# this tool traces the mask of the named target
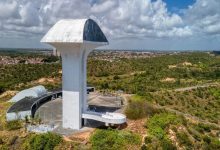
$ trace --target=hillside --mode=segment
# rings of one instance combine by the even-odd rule
[[[11,60],[16,56],[16,60],[25,60],[39,58],[43,61],[41,63],[27,64],[18,61],[14,64],[0,64],[0,149],[34,149],[38,146],[44,146],[57,149],[141,149],[181,149],[211,149],[220,149],[220,56],[205,52],[193,52],[153,54],[149,56],[145,54],[126,54],[128,58],[124,54],[99,52],[97,56],[95,52],[91,54],[88,61],[88,83],[96,87],[100,92],[109,93],[115,93],[119,90],[123,91],[124,102],[125,106],[124,111],[128,118],[127,125],[118,127],[115,129],[100,128],[90,133],[83,139],[72,137],[65,137],[64,139],[55,134],[33,134],[26,132],[25,127],[27,123],[36,123],[40,120],[31,120],[12,122],[5,122],[5,113],[11,104],[7,102],[16,92],[25,88],[40,84],[45,86],[50,89],[61,87],[61,66],[59,58],[54,59],[49,56],[36,55],[28,56],[21,54],[14,56],[4,54],[1,56]]]

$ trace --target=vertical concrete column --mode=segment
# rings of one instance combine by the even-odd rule
[[[83,112],[86,112],[88,107],[88,102],[87,104],[88,99],[87,94],[87,58],[90,51],[86,50],[83,50],[84,54],[83,52],[83,60],[82,58],[83,64],[82,68],[83,70],[83,81],[82,86],[83,84],[83,89],[82,89],[84,93],[83,102]],[[83,49],[85,49],[84,46]]]
[[[62,74],[63,74],[62,78],[63,82],[62,86],[63,90],[63,127],[65,128],[69,128],[78,130],[81,128],[82,124],[82,105],[84,94],[82,82],[83,83],[84,78],[81,77],[85,76],[81,73],[83,73],[82,65],[83,67],[82,55],[83,57],[83,51],[81,51],[80,46],[76,47],[72,47],[71,49],[67,48],[67,49],[61,51],[62,59]]]
[[[83,89],[82,89],[84,94],[83,95],[83,99],[82,106],[83,104],[82,108],[83,112],[86,112],[88,108],[88,104],[87,89],[87,64],[88,56],[92,50],[96,48],[97,47],[96,45],[88,44],[84,44],[82,45],[81,46],[81,50],[83,51],[82,58],[82,67],[83,71],[82,72],[83,76],[82,77],[82,81]]]

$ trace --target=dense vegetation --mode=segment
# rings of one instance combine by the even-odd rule
[[[180,53],[182,54],[165,55],[156,57],[144,58],[123,59],[115,60],[111,62],[103,60],[96,60],[90,59],[88,63],[88,74],[89,78],[88,82],[93,85],[101,89],[107,88],[113,90],[123,90],[127,93],[136,93],[143,96],[147,92],[151,92],[158,91],[164,89],[174,89],[174,88],[190,86],[208,82],[215,81],[220,79],[220,57],[211,55],[207,53]]]
[[[36,50],[37,51],[21,50],[14,50],[16,49],[12,50],[8,50],[2,49],[0,47],[0,55],[3,56],[18,57],[28,58],[27,57],[31,58],[40,56],[41,57],[48,57],[45,55],[43,55],[43,53]]]
[[[47,55],[43,53],[35,51],[20,50],[16,51],[10,50],[3,50],[5,51],[0,51],[0,55],[5,60],[1,62],[7,62],[7,58],[16,64],[10,64],[0,63],[0,94],[5,91],[10,90],[18,90],[23,89],[27,87],[27,83],[41,78],[44,77],[50,77],[55,78],[53,77],[61,78],[61,75],[58,73],[61,69],[61,65],[59,62],[60,58],[55,56]],[[25,63],[28,59],[33,60],[33,64],[25,64]],[[47,85],[51,88],[56,87],[61,84],[56,82],[57,86]],[[34,62],[35,60],[36,62],[35,64]]]
[[[13,90],[17,89],[16,85],[22,84],[23,85],[31,81],[36,80],[43,77],[57,77],[59,76],[58,72],[60,68],[61,70],[61,65],[59,64],[18,64],[16,65],[0,65],[0,92],[2,92],[9,89],[12,90]],[[18,88],[22,89],[22,86]]]
[[[129,99],[129,104],[125,112],[129,118],[134,119],[146,117],[146,116],[151,114],[156,111],[153,105],[156,104],[168,110],[180,112],[189,115],[198,117],[199,119],[218,124],[220,124],[220,109],[219,111],[220,105],[220,89],[219,91],[220,86],[210,86],[212,87],[208,87],[198,88],[194,89],[185,91],[186,90],[180,91],[170,91],[150,92],[145,94],[145,96],[140,96],[136,95],[132,96],[130,100]]]
[[[174,88],[190,86],[205,83],[212,81],[218,81],[220,77],[220,57],[211,55],[206,53],[180,53],[182,54],[165,55],[156,57],[144,58],[134,58],[128,59],[124,58],[111,61],[93,59],[92,57],[89,58],[88,65],[88,83],[95,86],[99,89],[118,90],[122,90],[128,93],[143,95],[147,92],[151,92],[158,91],[164,89],[174,89]],[[15,85],[32,81],[38,79],[42,77],[57,77],[62,78],[58,74],[59,70],[61,70],[61,63],[47,63],[43,64],[28,64],[6,65],[0,65],[0,92],[2,92],[9,89],[13,89]],[[57,60],[57,57],[47,57],[43,56],[45,62],[53,62]]]
[[[156,114],[152,117],[146,122],[147,132],[148,130],[149,135],[145,137],[145,143],[142,147],[142,149],[156,149],[161,148],[165,150],[169,150],[182,148],[187,149],[211,149],[209,150],[215,149],[219,149],[220,147],[220,142],[218,139],[218,134],[220,134],[215,132],[220,130],[217,128],[209,125],[198,123],[199,124],[193,123],[189,123],[184,117],[178,116],[174,114],[168,113],[158,113],[160,114]]]
[[[15,120],[11,121],[8,121],[5,125],[5,129],[10,131],[11,130],[16,130],[22,128],[22,125],[21,121]]]
[[[125,111],[128,118],[132,119],[149,118],[146,123],[147,133],[149,134],[145,139],[145,143],[142,147],[142,149],[177,149],[181,148],[188,149],[219,149],[220,143],[218,139],[219,133],[220,133],[219,128],[214,128],[219,125],[211,126],[208,122],[219,124],[220,116],[220,102],[219,104],[220,96],[219,86],[218,84],[220,77],[220,57],[211,55],[206,53],[187,53],[181,54],[167,55],[156,57],[142,59],[122,59],[110,62],[102,60],[90,60],[89,64],[93,66],[88,73],[89,75],[89,83],[96,85],[99,88],[103,90],[123,90],[127,93],[137,94],[132,96]],[[201,87],[176,91],[177,88],[187,87],[206,84],[206,85]],[[189,118],[196,120],[186,121],[185,116]],[[174,113],[178,113],[178,115],[172,114]],[[198,123],[191,123],[195,121]]]
[[[126,131],[122,131],[109,129],[107,130],[97,130],[91,137],[91,139],[92,149],[97,150],[106,149],[104,150],[108,150],[125,149],[123,150],[130,149],[138,149],[139,145],[140,147],[141,140],[140,136],[136,134]]]
[[[52,133],[45,133],[47,134],[42,134],[36,135],[34,134],[27,138],[25,142],[23,143],[22,148],[25,150],[52,150],[58,145],[62,142],[62,137],[56,134]]]
[[[147,117],[151,116],[156,113],[158,112],[162,112],[162,110],[157,110],[159,109],[154,108],[154,106],[148,102],[149,101],[144,100],[144,98],[137,96],[133,96],[129,99],[128,104],[125,110],[125,112],[126,116],[130,119],[138,119]]]
[[[142,149],[147,149],[145,148],[150,147],[153,149],[157,149],[157,147],[161,147],[163,149],[171,149],[169,150],[176,149],[176,148],[172,143],[172,142],[169,138],[167,132],[168,132],[167,129],[170,125],[175,125],[180,124],[182,120],[176,116],[172,114],[164,113],[160,113],[162,114],[156,114],[152,117],[149,120],[146,124],[147,128],[148,128],[149,136],[145,137],[145,145],[142,146]]]
[[[186,114],[191,114],[189,115],[195,116],[203,120],[206,120],[213,123],[220,124],[220,99],[219,94],[220,96],[220,89],[219,91],[220,86],[215,86],[217,87],[207,87],[194,89],[187,91],[166,91],[153,93],[149,93],[148,96],[143,96],[147,99],[145,100],[149,100],[153,103],[156,103],[167,108],[173,109],[182,112]]]
[[[25,137],[24,137],[17,135],[12,136],[7,139],[3,139],[0,134],[0,149],[3,150],[15,149],[28,150],[52,150],[57,146],[63,142],[62,137],[56,134],[52,133],[47,133],[43,134],[30,134]]]
[[[220,117],[220,87],[219,83],[220,75],[220,57],[204,53],[197,52],[193,53],[181,53],[158,56],[146,58],[126,58],[107,60],[95,59],[91,56],[88,61],[88,83],[95,86],[99,90],[111,91],[122,90],[126,93],[134,95],[128,97],[128,102],[125,111],[127,117],[133,121],[144,120],[142,127],[144,128],[144,134],[139,135],[134,132],[129,130],[129,126],[123,130],[101,129],[96,130],[89,139],[89,144],[84,145],[80,143],[63,141],[59,136],[50,133],[37,135],[27,133],[23,136],[24,130],[22,122],[5,122],[5,113],[10,104],[5,101],[11,97],[7,96],[0,97],[0,149],[15,149],[18,147],[24,149],[43,149],[42,147],[49,149],[66,149],[70,148],[75,149],[140,149],[162,149],[166,150],[179,149],[220,149],[220,143],[219,139],[220,133],[219,123]],[[55,88],[60,86],[61,72],[61,64],[56,61],[59,58],[42,56],[44,64],[25,64],[21,63],[13,65],[0,65],[0,94],[8,90],[18,90],[23,89],[29,86],[33,86],[32,82],[42,78],[60,79],[49,83],[45,83],[46,88]],[[35,56],[29,55],[25,55],[18,54],[9,57],[23,57],[24,59]],[[189,89],[175,90],[179,88],[205,84],[205,86],[200,86]],[[141,136],[145,138],[141,143]]]

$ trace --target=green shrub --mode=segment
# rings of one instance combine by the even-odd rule
[[[49,63],[55,62],[59,60],[59,57],[55,56],[49,56],[45,58],[42,60],[42,62]]]
[[[165,138],[160,141],[160,145],[163,150],[176,150],[177,149],[175,145],[173,145],[171,141],[169,139]]]
[[[178,139],[180,144],[188,148],[191,148],[193,146],[192,142],[188,137],[188,135],[184,132],[177,132],[176,136],[177,136]]]
[[[9,121],[5,124],[5,128],[10,131],[11,130],[16,130],[21,128],[22,126],[22,125],[21,121],[17,120],[12,120],[14,121]]]
[[[210,126],[205,124],[199,123],[198,126],[201,130],[208,132],[211,132]]]
[[[207,143],[207,142],[204,144],[203,149],[208,150],[219,150],[220,148],[220,142],[218,138],[211,138],[211,142],[209,143]],[[209,142],[209,140],[207,141]]]
[[[4,144],[4,142],[0,136],[0,145]]]
[[[0,145],[0,150],[10,150],[10,148],[6,145]]]
[[[202,140],[201,134],[197,131],[194,129],[190,127],[189,129],[188,127],[188,132],[192,135],[195,140],[200,141]]]
[[[209,90],[210,94],[212,94],[215,98],[220,99],[220,90],[218,89],[212,88]]]
[[[147,135],[144,139],[145,144],[152,143],[152,137],[148,136]]]
[[[156,113],[160,111],[159,110],[153,107],[152,104],[151,104],[145,100],[144,100],[139,97],[135,98],[132,98],[129,102],[127,107],[126,108],[125,112],[126,116],[130,119],[138,119],[143,118],[149,116],[151,116]]]
[[[141,146],[141,150],[147,150],[147,146],[144,144]]]
[[[90,140],[92,145],[92,149],[94,150],[98,150],[102,149],[109,150],[126,149],[130,146],[139,146],[141,142],[140,136],[127,131],[122,131],[109,129],[105,130],[97,129],[94,134],[90,137]]]
[[[117,75],[116,75],[112,78],[115,80],[117,80],[121,78]]]
[[[149,133],[154,136],[160,139],[163,139],[164,138],[166,134],[165,129],[166,128],[170,125],[173,124],[177,124],[182,122],[181,118],[179,116],[179,119],[176,115],[167,113],[159,113],[161,114],[157,114],[152,117],[147,121],[146,125],[148,128]]]
[[[207,143],[208,144],[212,143],[211,142],[211,138],[210,137],[206,135],[206,136],[203,137],[203,141]]]
[[[149,126],[149,133],[158,138],[158,139],[162,139],[165,138],[166,134],[165,130],[163,129],[159,126],[157,126],[153,127]]]
[[[56,146],[60,143],[62,142],[62,137],[56,134],[52,133],[46,133],[44,134],[32,135],[28,138],[27,139],[23,145],[23,149],[28,150],[53,150],[55,146]]]
[[[0,83],[0,94],[4,92],[5,92],[5,88],[3,84],[2,86]]]

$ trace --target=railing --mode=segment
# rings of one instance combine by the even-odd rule
[[[95,120],[97,121],[113,124],[122,124],[126,122],[126,116],[122,114],[118,113],[101,113],[89,111],[86,111],[88,112],[84,112],[82,115],[82,118],[87,119]]]
[[[62,91],[57,91],[52,93],[51,93],[41,97],[39,97],[39,99],[34,102],[31,107],[31,117],[34,118],[34,116],[38,108],[44,104],[54,99],[62,96]]]

